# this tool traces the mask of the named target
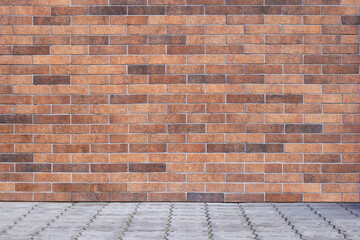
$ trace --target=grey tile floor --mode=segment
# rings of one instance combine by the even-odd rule
[[[0,202],[0,239],[9,240],[39,239],[59,240],[75,239],[83,240],[90,239],[155,240],[159,239],[184,240],[200,240],[204,239],[223,240],[261,239],[282,240],[302,239],[313,240],[326,240],[345,239],[360,240],[360,204],[335,204],[312,203],[308,204],[282,204],[278,203],[260,204],[246,203],[236,204],[198,203],[34,203]]]

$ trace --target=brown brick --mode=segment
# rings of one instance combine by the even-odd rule
[[[86,7],[82,7],[82,6],[80,7],[51,7],[51,15],[55,16],[59,16],[63,15],[67,16],[70,15],[86,15],[88,12],[88,8]]]
[[[201,54],[205,53],[205,49],[204,46],[168,46],[167,49],[167,53],[170,54]]]
[[[130,144],[130,152],[166,152],[166,144]]]
[[[69,124],[70,122],[70,116],[68,115],[33,115],[33,119],[35,124]]]
[[[303,103],[303,95],[271,95],[267,94],[266,97],[266,103]]]
[[[205,133],[205,125],[203,124],[170,124],[168,127],[168,132],[171,133]]]
[[[72,38],[72,42],[70,42],[74,45],[107,45],[108,43],[108,37],[106,36],[73,36]]]

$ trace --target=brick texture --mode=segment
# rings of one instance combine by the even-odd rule
[[[250,0],[128,0],[61,0],[0,0],[0,201],[159,201],[264,202],[346,201],[359,202],[360,160],[360,106],[359,47],[360,1]]]

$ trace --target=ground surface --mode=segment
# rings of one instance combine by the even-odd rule
[[[271,239],[280,240],[305,239],[318,240],[347,239],[360,240],[360,204],[228,204],[206,203],[20,203],[0,202],[0,239],[12,240],[37,239],[63,240],[70,239],[107,239],[142,240],[147,239],[154,240],[158,239],[191,240],[211,239],[215,240],[228,239]]]

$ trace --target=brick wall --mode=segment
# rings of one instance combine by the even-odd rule
[[[355,0],[0,0],[0,201],[192,201],[243,202],[284,201],[359,202],[360,144],[359,46],[360,0]]]

